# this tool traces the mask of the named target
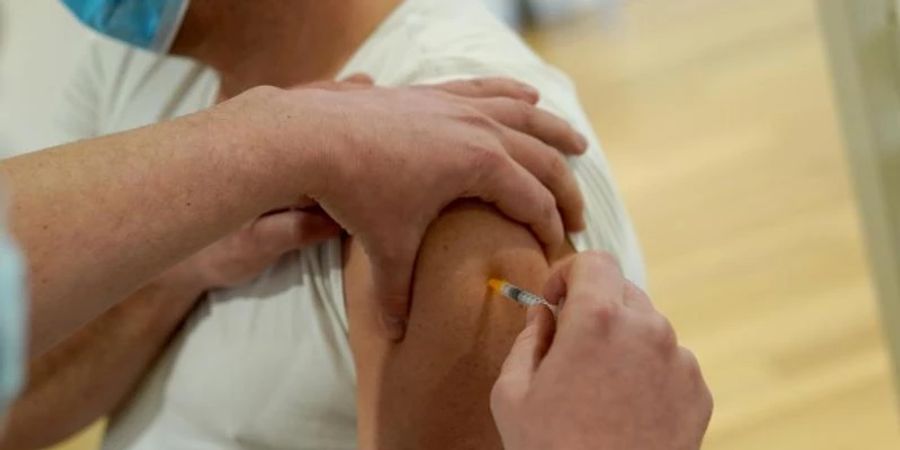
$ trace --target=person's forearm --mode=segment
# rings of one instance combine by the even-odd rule
[[[179,260],[224,236],[250,219],[272,208],[282,207],[301,196],[288,194],[292,186],[285,186],[285,173],[291,170],[299,181],[306,171],[301,157],[292,154],[290,161],[281,161],[265,140],[254,134],[265,125],[253,122],[254,118],[235,120],[236,105],[129,132],[67,145],[0,162],[0,178],[12,193],[11,220],[13,233],[25,251],[29,264],[32,327],[31,354],[41,353]]]
[[[153,282],[85,327],[77,333],[48,352],[32,361],[30,382],[25,392],[12,409],[6,435],[0,442],[0,450],[20,450],[44,448],[57,443],[111,412],[127,398],[164,348],[195,302],[201,291],[193,286],[158,283]]]

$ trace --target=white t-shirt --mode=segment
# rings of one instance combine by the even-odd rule
[[[256,281],[239,288],[214,293],[191,316],[183,330],[150,373],[128,405],[112,420],[104,445],[104,449],[356,449],[355,376],[342,288],[341,245],[336,239],[313,249],[290,255]],[[592,145],[588,155],[569,161],[585,196],[587,231],[570,237],[577,250],[605,249],[619,256],[625,275],[640,285],[644,283],[643,264],[633,231],[612,181],[610,171],[567,77],[541,61],[513,32],[494,18],[478,0],[408,0],[389,16],[349,61],[340,76],[360,72],[371,74],[380,85],[408,85],[479,76],[510,76],[532,84],[542,92],[542,106],[560,115],[589,137]],[[104,41],[94,42],[70,88],[63,125],[73,139],[120,131],[183,115],[212,105],[219,83],[211,69],[183,59],[155,56]]]

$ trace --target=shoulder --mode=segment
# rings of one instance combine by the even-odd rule
[[[545,61],[513,30],[499,20],[478,0],[461,0],[457,2],[447,2],[436,0],[408,0],[400,12],[403,17],[391,19],[390,39],[378,39],[380,59],[402,59],[404,63],[392,66],[389,71],[391,76],[383,77],[386,84],[399,85],[438,83],[455,79],[482,77],[510,77],[530,84],[541,91],[543,107],[582,127],[590,128],[578,100],[575,87],[566,75]]]
[[[427,6],[416,20],[410,20],[406,27],[406,53],[411,60],[405,67],[405,72],[396,78],[396,84],[430,84],[457,79],[481,77],[509,77],[530,84],[542,94],[539,106],[565,119],[589,139],[592,147],[584,157],[571,159],[570,164],[581,187],[587,204],[586,218],[588,230],[572,238],[577,250],[600,249],[611,251],[619,257],[628,276],[639,284],[644,285],[643,262],[633,228],[616,186],[612,171],[590,121],[581,104],[575,85],[565,74],[542,59],[512,30],[496,19],[477,2],[462,0],[454,7],[435,0],[409,0]]]
[[[398,8],[367,41],[348,65],[344,72],[365,72],[373,75],[380,84],[400,86],[405,85],[438,83],[454,79],[497,76],[510,77],[529,83],[542,92],[546,108],[570,120],[581,114],[573,84],[564,74],[541,59],[517,33],[495,17],[485,6],[483,0],[460,0],[452,2],[441,0],[406,0]]]

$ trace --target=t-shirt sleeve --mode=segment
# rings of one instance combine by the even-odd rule
[[[104,54],[105,48],[104,43],[97,39],[91,39],[83,49],[78,63],[70,74],[63,90],[54,115],[54,122],[59,133],[58,142],[65,143],[95,137],[101,134],[101,123],[105,81]]]
[[[569,158],[570,165],[582,190],[586,204],[585,218],[587,223],[587,231],[570,235],[570,240],[578,251],[591,250],[606,250],[617,256],[627,277],[640,286],[647,286],[643,259],[635,232],[618,190],[610,167],[598,138],[578,99],[575,86],[567,76],[558,70],[536,59],[519,61],[496,58],[490,59],[483,57],[452,57],[428,62],[419,66],[407,76],[403,84],[436,84],[453,80],[481,77],[510,77],[529,84],[540,90],[541,100],[538,106],[564,119],[589,139],[590,147],[586,156]]]

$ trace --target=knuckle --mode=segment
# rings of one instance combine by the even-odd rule
[[[547,243],[553,245],[557,245],[564,238],[561,220],[559,216],[559,212],[557,202],[553,195],[546,191],[536,213],[540,214],[537,222],[551,235],[544,237],[550,239]]]
[[[626,280],[627,295],[631,296],[641,301],[643,301],[652,305],[653,303],[649,296],[644,289],[634,283],[630,281]]]
[[[652,334],[654,342],[660,350],[666,353],[674,351],[677,347],[677,335],[669,320],[661,315],[656,315],[656,316],[651,323]]]
[[[492,130],[496,129],[497,125],[493,119],[476,108],[471,106],[468,106],[463,108],[460,118],[461,121],[470,126],[481,129]]]
[[[711,416],[713,411],[715,407],[715,401],[711,391],[705,383],[703,383],[701,391],[701,400],[705,418],[708,421]]]
[[[682,367],[686,374],[686,383],[690,386],[689,391],[692,392],[695,406],[693,413],[696,419],[705,426],[708,425],[715,407],[715,401],[711,390],[705,381],[699,364],[695,355],[688,350],[682,347],[680,350],[682,362]]]
[[[698,372],[700,367],[699,362],[695,354],[691,351],[684,347],[680,347],[680,351],[683,363],[687,367]]]
[[[478,172],[491,175],[495,175],[502,167],[508,163],[508,155],[490,146],[482,144],[474,147],[475,155],[472,162]]]
[[[681,349],[685,358],[689,361],[687,364],[690,378],[694,383],[694,390],[696,397],[696,402],[697,408],[696,413],[703,424],[708,424],[712,416],[713,411],[715,407],[715,401],[711,390],[703,378],[700,367],[693,353],[685,349]]]
[[[568,164],[564,158],[559,154],[554,151],[548,162],[548,170],[551,176],[555,179],[560,180],[565,179],[569,172]]]
[[[715,400],[713,395],[711,391],[704,383],[701,392],[701,401],[703,412],[703,419],[704,423],[708,423],[710,421],[713,412],[715,408]]]
[[[523,128],[527,130],[536,130],[538,126],[536,126],[540,118],[538,110],[533,106],[521,100],[515,100],[515,108],[519,116]]]
[[[472,87],[476,89],[481,90],[485,88],[488,84],[488,80],[481,78],[473,78],[475,79],[468,80],[467,83]]]
[[[550,220],[557,214],[558,208],[557,202],[555,197],[548,191],[545,192],[543,204],[541,206],[541,213],[544,218]]]
[[[681,360],[681,365],[686,371],[688,376],[697,383],[704,386],[704,389],[706,389],[700,364],[695,354],[689,350],[683,347],[678,347],[680,362]]]
[[[494,100],[506,119],[507,123],[513,128],[529,133],[533,130],[535,122],[534,107],[522,100],[513,98],[502,98]]]
[[[596,303],[589,309],[588,313],[592,316],[594,321],[603,329],[607,329],[620,318],[621,313],[621,309],[618,304],[610,302],[604,302],[602,303]]]

